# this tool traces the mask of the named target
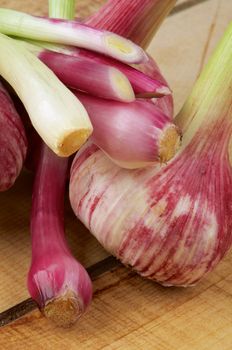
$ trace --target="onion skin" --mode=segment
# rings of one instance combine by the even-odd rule
[[[171,92],[165,79],[162,75],[159,68],[155,62],[152,58],[148,56],[149,60],[144,63],[139,65],[135,65],[136,70],[131,67],[109,57],[97,54],[87,50],[82,49],[70,48],[70,54],[77,57],[93,59],[96,62],[109,65],[114,67],[118,69],[126,75],[132,85],[134,90],[136,94],[142,94],[146,93],[151,95],[153,91],[157,96],[155,97],[162,97],[161,90],[165,91],[164,95],[171,95]],[[139,72],[145,73],[145,76],[140,76]],[[171,96],[168,97],[171,102],[173,101]],[[173,113],[171,108],[168,114]],[[148,79],[151,78],[151,81]]]
[[[170,118],[168,117],[150,101],[142,100],[137,100],[127,104],[117,101],[108,101],[81,93],[72,91],[85,108],[93,126],[93,133],[90,139],[109,156],[115,163],[124,168],[131,169],[141,168],[151,166],[158,161],[161,163],[166,163],[175,155],[180,146],[181,134],[179,128],[174,124],[170,122]]]
[[[0,82],[0,130],[1,128],[0,137],[0,191],[4,191],[10,188],[14,183],[21,171],[26,156],[27,148],[27,141],[25,131],[22,122],[8,93]]]
[[[112,88],[108,82],[107,70],[112,69],[119,71],[127,77],[137,97],[144,98],[158,98],[171,94],[168,84],[162,75],[158,67],[152,58],[148,58],[147,64],[143,64],[133,67],[110,57],[94,52],[85,49],[81,49],[73,46],[67,46],[36,41],[31,40],[27,41],[19,39],[15,42],[19,44],[34,54],[53,71],[64,84],[75,89],[87,92],[93,95],[108,99],[115,99],[115,90],[112,95]],[[86,74],[83,75],[83,70]],[[119,99],[117,95],[117,100]]]
[[[140,65],[136,68],[140,70],[148,76],[155,80],[159,80],[164,86],[168,86],[168,84],[164,77],[162,75],[158,66],[152,57],[149,57],[148,63],[140,64]],[[170,117],[170,119],[173,119],[174,109],[173,97],[170,93],[170,95],[164,96],[160,98],[154,99],[153,100],[153,101],[160,110],[166,115]]]
[[[171,94],[171,92],[166,81],[162,76],[157,66],[148,73],[150,74],[145,74],[139,70],[109,57],[86,50],[73,47],[65,47],[63,54],[60,46],[54,46],[49,50],[41,50],[37,55],[58,77],[63,83],[72,88],[87,92],[98,97],[115,100],[120,100],[119,96],[115,94],[114,90],[112,94],[112,87],[107,82],[108,78],[106,74],[109,69],[113,70],[114,69],[119,70],[130,82],[136,95],[142,97],[160,97]],[[104,75],[100,76],[101,70],[103,71]],[[87,73],[83,75],[83,70]],[[154,71],[154,79],[152,76]],[[105,67],[105,73],[103,70]]]
[[[38,56],[56,75],[66,86],[86,92],[93,95],[107,99],[128,102],[135,100],[134,92],[127,77],[118,69],[108,65],[97,62],[93,59],[89,59],[83,55],[73,56],[50,51],[48,50],[43,50]]]

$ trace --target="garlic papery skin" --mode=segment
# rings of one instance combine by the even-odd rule
[[[26,157],[27,149],[28,144],[25,131],[23,124],[7,91],[0,81],[0,192],[8,190],[9,188],[13,186],[22,169],[24,161]]]
[[[195,85],[191,94],[177,118],[180,127],[184,129],[182,149],[166,166],[155,165],[151,168],[133,171],[122,169],[113,164],[101,151],[94,146],[88,145],[74,160],[71,171],[70,194],[71,205],[75,213],[105,248],[125,264],[130,266],[143,276],[165,285],[186,286],[196,284],[202,277],[216,266],[230,248],[232,243],[232,172],[230,158],[230,150],[232,130],[232,101],[231,97],[232,81],[232,23],[220,44]]]

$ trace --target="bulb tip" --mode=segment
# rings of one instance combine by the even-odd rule
[[[118,100],[125,102],[131,102],[135,100],[135,95],[132,87],[127,77],[121,72],[117,69],[115,68],[111,68],[111,73],[110,77],[112,85],[117,96],[118,96]]]
[[[161,163],[165,163],[172,159],[179,149],[181,144],[181,133],[178,127],[172,124],[168,126],[167,126],[164,132],[160,141],[159,150],[159,158]]]
[[[144,50],[140,47],[134,43],[132,41],[115,34],[107,34],[105,37],[106,49],[108,54],[113,55],[111,56],[123,62],[128,63],[144,63],[148,61],[148,57]]]
[[[75,324],[83,312],[83,306],[81,302],[75,293],[71,291],[67,291],[64,295],[48,301],[45,306],[43,310],[45,317],[52,321],[56,325],[64,328],[68,328]]]
[[[165,96],[172,94],[172,92],[168,86],[163,86],[159,88],[158,87],[156,91],[157,95],[156,97],[160,97]]]
[[[172,93],[172,91],[166,86],[161,86],[153,91],[147,92],[141,92],[136,94],[136,98],[146,98],[150,99],[155,98],[160,98],[169,95],[173,94]]]

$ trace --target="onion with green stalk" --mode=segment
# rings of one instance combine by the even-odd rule
[[[38,58],[23,47],[20,46],[12,39],[3,34],[0,34],[0,42],[4,49],[0,51],[0,74],[13,88],[23,103],[28,113],[34,127],[44,141],[54,152],[60,156],[68,156],[76,152],[86,141],[92,132],[92,126],[87,113],[83,106],[75,97],[55,75],[52,71],[43,64]]]
[[[0,32],[7,35],[11,35],[25,38],[45,41],[76,46],[88,49],[105,54],[118,60],[127,63],[141,63],[147,61],[147,56],[142,49],[131,41],[111,32],[96,29],[79,22],[62,19],[52,19],[32,16],[22,12],[0,8]]]
[[[69,167],[69,159],[59,157],[50,150],[41,139],[39,156],[36,162],[36,171],[33,189],[31,218],[30,225],[32,244],[32,259],[30,269],[28,275],[28,289],[31,296],[38,304],[45,316],[59,326],[64,327],[70,327],[85,313],[92,299],[92,285],[88,274],[84,267],[75,259],[71,252],[65,239],[64,222],[64,198],[67,178],[67,174]],[[62,10],[62,14],[67,18],[72,18],[74,14],[73,9],[68,0],[62,1],[62,7],[60,0],[51,0],[49,12],[51,16]]]

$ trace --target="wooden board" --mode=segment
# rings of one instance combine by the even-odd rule
[[[6,311],[0,318],[3,323],[28,311],[24,317],[0,329],[0,349],[64,349],[109,349],[204,350],[221,350],[232,349],[232,253],[228,254],[215,270],[196,287],[187,289],[165,288],[144,280],[122,267],[117,267],[115,261],[110,258],[104,262],[96,263],[105,259],[108,255],[82,225],[78,223],[67,203],[67,230],[69,242],[75,255],[87,266],[94,265],[90,270],[94,281],[94,299],[89,311],[83,319],[72,330],[66,331],[57,329],[41,316],[34,304],[22,302],[28,298],[26,287],[26,276],[30,260],[29,214],[32,179],[30,174],[24,172],[13,189],[6,193],[0,194],[0,256],[1,260],[0,275],[0,313]],[[166,19],[161,29],[149,47],[149,53],[155,58],[172,87],[174,94],[176,111],[178,111],[189,92],[201,68],[232,17],[232,0],[181,0],[178,4],[173,14]],[[0,7],[8,7],[40,15],[47,12],[46,0],[35,1],[31,0],[0,0]],[[77,12],[78,16],[86,15],[86,0],[78,1]],[[97,9],[104,0],[92,1],[91,11]],[[5,310],[21,302],[11,313]]]
[[[93,350],[128,350],[214,350],[231,350],[232,340],[232,275],[231,271],[232,253],[218,267],[215,271],[206,278],[196,287],[184,289],[172,288],[165,288],[151,282],[144,280],[123,268],[118,269],[111,273],[107,273],[94,281],[95,295],[90,310],[79,322],[74,328],[67,330],[57,329],[41,316],[40,311],[33,311],[17,321],[5,327],[0,330],[0,340],[1,348],[5,350],[43,349],[70,350],[80,349]]]

